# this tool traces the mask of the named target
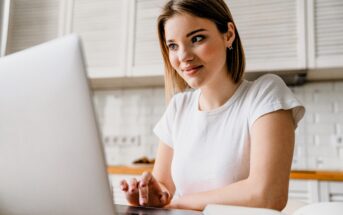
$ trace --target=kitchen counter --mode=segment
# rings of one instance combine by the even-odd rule
[[[290,178],[293,179],[306,179],[332,181],[343,181],[343,171],[313,171],[305,170],[303,171],[297,170],[295,171],[291,171]],[[153,165],[141,164],[143,165],[122,166],[108,166],[107,170],[109,174],[134,174],[138,175],[144,172],[145,171],[151,171],[153,167]]]

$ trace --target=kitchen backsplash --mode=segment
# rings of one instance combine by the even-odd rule
[[[157,148],[158,142],[158,138],[154,136],[152,129],[163,113],[165,109],[164,91],[163,88],[141,88],[139,89],[124,89],[109,91],[95,91],[94,96],[96,110],[105,147],[107,162],[109,165],[130,164],[134,160],[143,156],[150,158],[154,158]],[[296,144],[293,162],[292,169],[343,170],[343,81],[338,81],[334,82],[324,82],[306,83],[305,85],[291,88],[298,98],[302,101],[306,108],[306,115],[299,125],[296,131]]]

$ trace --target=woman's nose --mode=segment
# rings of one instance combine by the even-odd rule
[[[193,54],[191,49],[187,47],[184,47],[180,49],[179,52],[179,61],[182,62],[186,62],[190,61],[194,59],[194,54]]]

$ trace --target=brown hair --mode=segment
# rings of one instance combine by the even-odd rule
[[[228,7],[223,0],[170,0],[165,4],[159,17],[157,25],[158,31],[159,41],[164,63],[165,75],[164,79],[165,81],[165,92],[167,101],[169,101],[173,94],[183,91],[189,87],[187,83],[178,74],[172,66],[169,60],[169,51],[165,39],[165,24],[167,20],[177,14],[186,13],[199,17],[208,19],[214,22],[221,33],[226,33],[228,30],[228,22],[232,22],[235,27],[235,39],[232,45],[232,50],[227,49],[226,53],[227,53],[226,61],[229,74],[235,83],[239,82],[242,78],[245,67],[245,57],[243,47],[236,27]]]

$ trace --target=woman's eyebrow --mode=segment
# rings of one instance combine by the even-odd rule
[[[206,31],[206,29],[201,29],[203,28],[192,31],[185,36],[188,37],[194,34],[202,31]]]
[[[192,31],[185,36],[188,37],[192,36],[192,35],[202,31],[206,31],[208,30],[202,28],[200,29],[199,29]],[[175,41],[172,39],[166,41],[167,43],[171,43]]]

